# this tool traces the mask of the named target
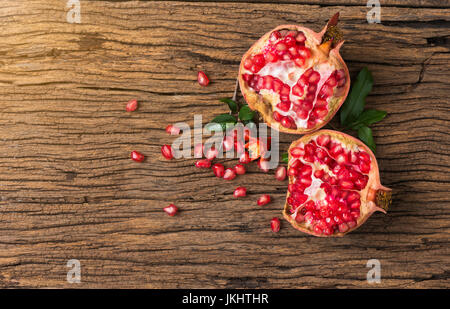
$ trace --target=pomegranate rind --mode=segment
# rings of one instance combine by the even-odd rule
[[[243,56],[240,65],[238,79],[240,88],[243,96],[249,107],[253,110],[257,110],[261,115],[264,121],[272,128],[284,133],[297,134],[305,134],[313,132],[319,129],[328,123],[334,116],[344,102],[348,94],[350,87],[350,75],[347,67],[339,52],[344,42],[344,41],[339,42],[329,53],[329,62],[333,64],[338,68],[345,71],[346,82],[340,91],[340,95],[331,99],[328,105],[329,109],[328,113],[323,120],[310,128],[299,128],[293,129],[284,127],[278,122],[273,119],[272,114],[272,104],[266,100],[262,96],[251,89],[243,79],[243,74],[247,71],[244,67],[244,63],[247,58],[262,51],[272,32],[284,29],[300,31],[304,33],[307,41],[316,46],[317,52],[328,26],[328,23],[321,32],[317,33],[308,28],[297,25],[281,25],[264,34]]]
[[[380,179],[379,170],[376,158],[372,151],[363,143],[359,140],[347,134],[331,130],[320,130],[313,133],[306,135],[291,143],[288,152],[289,155],[288,168],[295,158],[291,157],[291,149],[296,147],[302,143],[306,144],[314,138],[323,134],[329,135],[332,139],[340,141],[342,144],[351,145],[355,145],[369,154],[371,159],[371,168],[368,175],[369,179],[367,185],[363,190],[359,191],[361,198],[360,214],[355,227],[351,228],[344,233],[336,231],[331,235],[316,234],[311,228],[308,228],[304,222],[298,223],[292,216],[290,212],[290,206],[287,200],[290,195],[289,191],[287,192],[285,205],[282,213],[285,219],[296,229],[308,234],[320,237],[341,237],[348,233],[353,231],[365,223],[368,218],[376,211],[387,212],[387,206],[384,208],[376,204],[376,198],[377,192],[386,192],[390,195],[392,190],[380,184]],[[294,177],[289,175],[289,184],[293,183]]]

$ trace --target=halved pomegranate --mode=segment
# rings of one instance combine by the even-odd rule
[[[289,160],[288,167],[289,183],[285,207],[283,213],[285,218],[297,229],[316,236],[342,236],[360,226],[376,211],[386,212],[391,201],[391,190],[380,184],[378,165],[374,154],[360,141],[346,134],[330,130],[321,130],[314,133],[307,135],[292,143],[289,149]]]
[[[267,124],[282,132],[298,134],[303,134],[315,131],[330,121],[344,101],[348,93],[350,85],[350,76],[346,65],[338,52],[343,44],[341,32],[336,26],[339,14],[337,12],[319,34],[305,27],[294,25],[282,25],[267,33],[252,46],[242,58],[239,73],[239,84],[244,97],[250,108],[258,110]]]

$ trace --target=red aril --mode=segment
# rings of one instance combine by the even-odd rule
[[[170,160],[174,158],[172,148],[170,145],[163,145],[161,149],[161,152],[165,159]]]
[[[243,164],[247,164],[251,162],[252,161],[250,156],[248,152],[246,151],[243,153],[242,153],[239,159],[239,162]]]
[[[172,204],[168,205],[169,206],[163,208],[164,211],[170,216],[176,216],[174,215],[178,212],[178,208],[173,204]]]
[[[178,135],[180,132],[180,128],[177,127],[171,124],[169,124],[166,128],[166,132],[171,135]]]
[[[209,80],[205,73],[203,71],[199,71],[198,74],[198,83],[202,86],[207,86],[209,84]]]
[[[132,151],[131,154],[131,159],[134,161],[139,162],[143,162],[145,158],[144,155],[137,151]]]
[[[270,222],[271,228],[272,231],[274,232],[278,232],[280,229],[280,222],[279,218],[275,217],[273,218],[272,218]]]
[[[217,163],[212,166],[213,173],[214,173],[216,177],[221,178],[224,176],[225,169],[223,165],[219,163]]]
[[[258,162],[258,167],[264,172],[268,172],[269,170],[269,161],[265,160],[267,159],[261,158],[260,159]]]
[[[207,159],[200,159],[202,160],[198,160],[195,164],[196,167],[201,168],[207,168],[211,167],[211,161]]]
[[[224,178],[226,180],[233,180],[236,176],[236,174],[234,170],[235,169],[227,168],[224,173],[223,179]]]
[[[246,196],[246,191],[247,191],[245,187],[237,187],[234,192],[233,195],[235,198],[242,197]]]
[[[284,166],[280,166],[276,169],[275,174],[275,178],[280,181],[284,181],[286,177],[286,168]]]
[[[257,201],[257,205],[262,206],[268,204],[271,200],[271,199],[270,195],[266,194],[265,194],[261,196],[260,196]]]
[[[203,157],[203,153],[204,147],[202,143],[199,143],[194,146],[194,158],[199,158]]]
[[[259,111],[264,121],[273,128],[286,133],[303,134],[315,131],[330,121],[344,101],[348,93],[350,85],[350,76],[346,65],[339,53],[343,43],[342,33],[337,27],[339,14],[335,14],[321,32],[317,33],[305,27],[296,25],[282,25],[262,36],[245,54],[242,59],[239,72],[239,80],[240,88],[246,101],[251,109]]]
[[[246,171],[245,167],[241,164],[237,164],[236,166],[235,164],[234,170],[237,175],[242,175],[246,173]]]
[[[206,155],[205,154],[206,159],[211,160],[212,160],[217,157],[218,153],[218,150],[214,148],[216,147],[211,147],[211,148],[207,150]]]
[[[128,112],[135,111],[137,109],[138,105],[138,103],[136,99],[133,99],[129,101],[126,106],[126,111]]]
[[[288,167],[289,183],[285,207],[283,213],[284,217],[297,229],[316,236],[342,236],[354,230],[360,226],[376,211],[386,212],[391,201],[391,190],[380,184],[378,165],[375,157],[368,147],[358,140],[344,133],[328,130],[322,130],[302,137],[291,144],[289,151],[289,163]]]

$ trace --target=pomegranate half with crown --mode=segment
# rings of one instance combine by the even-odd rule
[[[330,121],[344,101],[350,88],[350,79],[348,69],[339,52],[343,43],[341,31],[336,27],[340,13],[336,13],[321,32],[317,33],[307,28],[296,25],[280,25],[260,38],[247,52],[243,57],[240,66],[238,79],[241,91],[250,108],[259,112],[266,123],[281,132],[297,134],[304,134],[315,131]]]
[[[283,213],[284,217],[298,230],[317,236],[342,236],[360,226],[376,211],[386,212],[391,201],[391,190],[380,184],[379,172],[376,158],[369,148],[360,141],[346,134],[330,130],[321,130],[304,136],[291,144],[289,151],[288,171],[289,183],[285,207]]]

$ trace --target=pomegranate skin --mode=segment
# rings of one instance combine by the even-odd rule
[[[368,147],[359,140],[347,134],[331,130],[321,130],[310,134],[306,135],[292,143],[289,149],[289,166],[297,159],[291,155],[291,149],[298,148],[301,143],[305,144],[313,140],[317,137],[323,135],[329,135],[334,140],[338,140],[341,144],[350,145],[355,145],[360,149],[369,154],[371,161],[371,167],[368,176],[369,178],[366,186],[360,191],[361,197],[360,215],[354,227],[350,227],[344,232],[336,230],[333,234],[329,235],[321,234],[317,234],[311,226],[308,227],[304,222],[297,222],[294,214],[290,212],[291,207],[288,202],[291,193],[287,191],[286,201],[283,212],[284,217],[294,228],[311,235],[321,237],[341,237],[363,225],[374,212],[378,211],[386,213],[391,202],[392,190],[382,185],[381,185],[378,165],[374,154]],[[293,176],[289,175],[289,184],[292,185],[293,181]]]
[[[261,115],[265,123],[272,128],[284,133],[297,134],[307,134],[316,131],[328,123],[332,119],[346,99],[350,88],[350,75],[347,67],[339,52],[344,42],[345,41],[341,41],[329,51],[328,57],[330,63],[337,64],[338,68],[343,70],[346,80],[342,88],[339,92],[339,96],[333,96],[333,100],[329,104],[328,110],[326,116],[312,127],[300,127],[294,126],[286,127],[272,117],[275,110],[272,103],[267,101],[258,93],[252,90],[248,85],[243,76],[248,72],[244,67],[245,61],[253,55],[263,50],[271,35],[275,31],[286,30],[296,30],[305,34],[307,41],[318,47],[321,43],[324,36],[327,30],[328,24],[318,34],[311,29],[298,25],[281,25],[264,34],[243,56],[240,65],[238,79],[240,88],[243,96],[249,107],[253,110],[257,110]],[[333,24],[329,22],[330,26]]]

